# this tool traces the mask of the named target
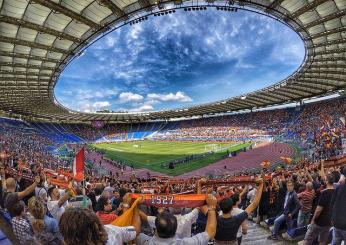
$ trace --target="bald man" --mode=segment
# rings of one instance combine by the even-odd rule
[[[199,209],[195,209],[189,213],[184,215],[182,215],[182,208],[170,208],[170,213],[171,213],[176,217],[177,221],[177,227],[176,234],[178,238],[182,239],[186,237],[191,237],[191,228],[192,224],[196,222],[199,213]],[[150,227],[155,228],[155,221],[157,217],[155,216],[149,216],[144,213],[145,212],[139,211],[140,216],[143,220],[147,221]]]
[[[315,195],[314,188],[313,190],[313,185],[311,182],[307,182],[306,185],[305,191],[302,192],[298,194],[298,198],[300,201],[301,205],[301,209],[299,211],[297,224],[299,228],[306,225],[309,224],[311,214],[312,210],[312,206]]]
[[[40,183],[40,176],[36,176],[34,180],[34,183],[32,184],[23,191],[20,192],[16,192],[16,182],[14,178],[7,178],[6,181],[6,185],[2,186],[5,187],[5,188],[3,196],[4,202],[4,206],[8,211],[13,218],[13,213],[11,207],[12,207],[19,201],[30,194],[34,191],[36,186]]]

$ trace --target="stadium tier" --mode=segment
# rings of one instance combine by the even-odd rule
[[[140,221],[148,219],[146,215],[155,213],[139,211],[137,223],[131,223],[130,215],[138,216],[137,212],[123,210],[124,205],[136,205],[134,193],[143,193],[145,200],[140,206],[151,205],[158,207],[196,207],[207,202],[205,207],[182,216],[191,219],[192,233],[187,236],[180,234],[182,240],[192,235],[205,237],[205,242],[191,244],[206,244],[215,235],[214,244],[218,244],[218,239],[224,239],[218,232],[222,227],[221,219],[225,219],[230,206],[244,208],[241,220],[252,217],[248,228],[244,227],[244,244],[265,243],[279,239],[279,233],[286,241],[298,241],[304,238],[313,240],[318,232],[306,229],[310,216],[316,208],[317,200],[330,199],[328,192],[336,182],[344,183],[343,168],[338,167],[346,163],[345,152],[345,125],[346,99],[342,97],[296,107],[191,120],[152,122],[132,124],[108,124],[96,128],[91,125],[32,122],[0,117],[0,152],[2,180],[7,191],[3,193],[1,217],[3,224],[1,241],[27,244],[42,241],[45,245],[46,233],[57,242],[69,235],[63,230],[71,224],[66,220],[75,215],[84,215],[84,219],[95,219],[109,229],[127,224],[139,227]],[[216,235],[203,232],[212,216],[203,212],[204,208],[214,210],[216,201],[222,214],[217,220]],[[77,164],[83,146],[84,182],[75,178],[70,182]],[[29,195],[34,189],[34,195],[28,201],[28,221],[23,218],[23,205],[16,201]],[[23,192],[16,192],[12,184],[16,178]],[[49,229],[48,220],[57,226],[59,221],[60,231]],[[5,195],[13,195],[15,204],[12,208]],[[36,222],[41,218],[46,228],[36,228]],[[328,239],[330,225],[326,227],[323,239]],[[291,212],[289,217],[280,215],[282,209]],[[287,195],[293,195],[289,205],[285,204]],[[24,233],[16,230],[23,226],[28,228]],[[41,176],[31,184],[36,173]],[[336,205],[342,197],[335,195]],[[63,202],[71,207],[58,206]],[[331,216],[336,223],[338,218]],[[65,188],[65,194],[59,194]],[[207,192],[215,195],[206,196]]]
[[[337,99],[308,104],[298,107],[214,117],[200,119],[169,122],[152,122],[133,124],[108,124],[101,128],[94,128],[90,125],[78,124],[67,124],[27,122],[2,118],[1,123],[2,131],[8,134],[21,134],[41,138],[49,143],[45,143],[44,148],[54,150],[58,145],[76,143],[86,143],[90,146],[90,150],[100,151],[112,160],[122,162],[120,163],[142,169],[146,164],[148,169],[158,170],[154,165],[160,165],[158,168],[176,161],[177,169],[163,172],[172,173],[185,164],[179,164],[190,157],[191,166],[196,162],[206,162],[191,169],[207,165],[222,159],[227,156],[245,149],[259,142],[269,142],[278,141],[297,146],[302,150],[301,154],[314,160],[340,155],[343,151],[342,146],[345,105],[345,97]],[[2,147],[2,151],[6,151],[6,148]],[[219,158],[214,158],[216,154]]]

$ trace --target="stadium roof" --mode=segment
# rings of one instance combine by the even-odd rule
[[[72,59],[79,56],[88,45],[111,30],[138,18],[169,9],[187,7],[197,7],[197,2],[176,0],[163,2],[159,0],[26,0],[0,0],[0,110],[34,118],[43,118],[64,121],[87,121],[96,120],[119,121],[139,121],[194,116],[256,108],[298,101],[304,98],[318,96],[345,88],[346,84],[346,0],[238,0],[198,2],[198,6],[228,6],[255,11],[272,17],[288,25],[299,34],[304,42],[306,52],[304,61],[297,71],[286,79],[266,88],[244,95],[225,100],[182,109],[143,113],[116,113],[110,114],[82,113],[69,110],[58,103],[54,96],[54,87],[60,74]]]

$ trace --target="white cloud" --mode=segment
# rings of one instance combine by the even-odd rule
[[[118,94],[118,90],[114,88],[115,89],[104,89],[98,88],[93,90],[89,89],[73,89],[68,91],[70,91],[69,93],[65,92],[63,92],[72,96],[73,95],[75,100],[89,100],[94,99],[107,98],[115,96]]]
[[[255,68],[255,66],[249,63],[245,63],[241,60],[238,60],[238,61],[235,66],[235,68],[240,69],[246,69]]]
[[[154,109],[152,105],[148,104],[144,104],[138,107],[139,108],[135,108],[128,110],[131,112],[137,112],[150,111]]]
[[[114,46],[115,42],[115,40],[112,36],[108,35],[106,38],[105,42],[108,48],[110,48]]]
[[[150,99],[160,101],[169,101],[186,102],[190,102],[192,101],[191,97],[190,97],[183,92],[179,91],[175,93],[177,94],[171,93],[165,94],[161,94],[151,93],[147,95],[147,98]]]
[[[94,112],[99,110],[104,109],[111,106],[111,103],[108,101],[97,101],[93,103],[89,103],[91,102],[86,100],[84,101],[79,101],[77,102],[79,110],[85,112],[89,113],[90,112]]]
[[[139,94],[137,94],[130,92],[123,92],[119,95],[119,99],[123,102],[128,102],[139,101],[143,100],[143,96]]]
[[[129,109],[129,112],[138,112],[149,111],[153,111],[154,109],[153,104],[156,102],[152,100],[148,100],[150,101],[146,101],[141,103],[135,103],[133,104],[131,109]]]
[[[138,39],[139,36],[143,30],[142,25],[140,24],[136,24],[138,25],[135,25],[131,28],[129,32],[129,36],[133,39]]]
[[[94,103],[93,106],[95,108],[101,108],[105,107],[110,106],[110,103],[107,101],[98,101]]]

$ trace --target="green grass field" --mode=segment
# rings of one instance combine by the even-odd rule
[[[128,165],[132,165],[136,168],[144,168],[170,175],[175,176],[206,166],[219,160],[224,158],[225,154],[227,154],[227,150],[230,152],[239,150],[250,145],[252,143],[223,142],[217,144],[222,146],[223,150],[211,154],[206,157],[189,161],[190,162],[176,165],[174,169],[170,169],[162,165],[172,160],[183,158],[190,155],[204,153],[205,151],[205,146],[214,143],[206,142],[172,142],[150,141],[139,141],[137,142],[129,142],[113,143],[95,144],[91,146],[106,153],[105,156],[111,159],[121,161]]]

